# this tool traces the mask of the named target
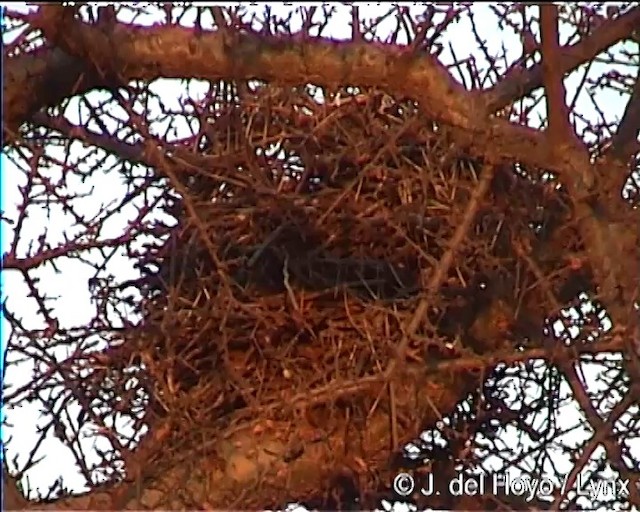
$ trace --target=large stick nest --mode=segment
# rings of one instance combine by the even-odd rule
[[[144,362],[154,417],[172,417],[185,439],[218,438],[233,425],[259,418],[291,422],[302,437],[337,428],[351,417],[365,422],[374,409],[390,410],[388,397],[370,383],[388,367],[432,275],[447,250],[455,250],[454,260],[409,346],[406,360],[415,365],[510,350],[538,342],[545,314],[554,309],[549,296],[568,298],[589,280],[586,270],[558,255],[580,251],[564,191],[541,170],[522,170],[517,164],[497,169],[488,193],[479,201],[472,225],[459,246],[452,247],[452,237],[471,202],[471,196],[488,166],[458,153],[447,129],[424,118],[411,102],[374,91],[360,91],[316,103],[307,91],[260,86],[230,99],[227,83],[207,103],[198,105],[203,119],[197,146],[213,165],[193,172],[172,168],[177,196],[171,210],[178,222],[169,239],[140,263],[147,275],[140,283],[145,294],[143,323],[128,334],[126,357],[133,352]],[[452,374],[419,389],[399,383],[397,391],[401,441],[418,434],[482,383],[477,375],[460,365]],[[430,406],[420,409],[417,392],[429,392]]]

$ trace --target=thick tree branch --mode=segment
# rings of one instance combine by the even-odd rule
[[[274,503],[280,503],[285,495],[289,500],[304,499],[318,492],[326,485],[326,475],[319,471],[317,460],[333,460],[348,471],[357,465],[357,455],[377,465],[370,467],[382,481],[392,478],[397,473],[388,463],[389,422],[386,412],[378,410],[361,430],[345,437],[342,431],[311,441],[298,438],[299,432],[273,422],[265,429],[259,421],[247,422],[247,418],[237,417],[239,428],[227,439],[207,439],[201,445],[202,460],[193,458],[193,453],[188,451],[182,464],[164,468],[161,450],[157,459],[139,458],[147,461],[148,477],[140,482],[135,495],[130,494],[131,482],[95,489],[91,493],[44,504],[17,500],[15,509],[62,510],[113,510],[115,501],[127,497],[129,502],[120,502],[120,509],[132,510],[166,508],[176,496],[176,485],[195,500],[203,499],[199,509],[234,508],[233,499],[241,500],[243,507],[261,508],[266,494],[264,487],[271,488]],[[404,407],[410,406],[417,421],[435,421],[438,417],[433,407],[449,399],[448,393],[460,393],[461,379],[473,369],[488,374],[495,365],[509,364],[543,358],[552,364],[559,360],[577,361],[581,355],[621,351],[626,333],[618,331],[595,343],[569,347],[559,346],[552,351],[546,348],[534,348],[519,352],[508,350],[484,356],[473,355],[429,364],[407,363],[399,384],[401,393],[399,399]],[[335,399],[355,395],[364,388],[382,384],[385,376],[380,374],[351,381],[335,382],[316,392],[312,398],[322,401],[329,395]],[[261,418],[272,411],[310,402],[307,392],[292,396],[283,403],[266,404],[264,408],[250,412],[254,418]],[[227,462],[226,468],[210,467],[207,452],[214,448]],[[300,457],[290,461],[283,460],[283,456],[296,442],[306,448]],[[165,437],[170,432],[161,428],[162,435],[154,437],[166,443],[181,442]],[[410,425],[401,433],[403,442],[409,441],[408,432],[415,433],[414,425]],[[253,496],[245,491],[254,488],[260,476],[263,488]],[[282,488],[279,482],[296,482],[288,489]],[[353,446],[344,446],[351,438]]]
[[[34,114],[44,107],[58,105],[65,98],[78,94],[83,94],[95,88],[106,86],[105,81],[98,76],[87,71],[83,62],[68,55],[59,49],[42,47],[28,54],[22,54],[16,57],[4,56],[3,97],[3,139],[5,144],[10,143],[21,124],[31,119]]]
[[[617,130],[611,141],[610,154],[615,158],[625,162],[631,157],[634,152],[638,150],[638,137],[640,129],[640,65],[635,83],[624,113]]]
[[[246,32],[215,31],[204,33],[197,37],[192,29],[175,26],[138,27],[120,24],[109,35],[97,28],[64,16],[64,7],[42,7],[42,13],[34,22],[54,44],[106,75],[117,75],[124,81],[135,79],[180,78],[187,76],[199,79],[217,80],[225,78],[246,79],[257,78],[291,84],[310,82],[328,86],[348,84],[375,85],[429,100],[423,108],[430,110],[434,118],[449,121],[455,125],[467,127],[474,113],[466,99],[464,88],[452,78],[446,69],[436,58],[426,55],[415,57],[402,46],[392,45],[380,47],[366,43],[343,42],[324,39],[303,40],[295,36],[286,39],[282,36],[273,37]],[[59,24],[69,24],[65,29]],[[5,108],[12,108],[6,101]]]
[[[382,87],[394,93],[415,98],[427,116],[451,126],[461,151],[483,159],[489,152],[496,161],[520,161],[525,164],[562,172],[546,148],[546,138],[536,130],[512,124],[502,119],[487,119],[476,96],[454,81],[442,64],[430,55],[413,56],[402,47],[390,45],[382,47],[365,43],[337,42],[325,39],[301,40],[294,36],[288,39],[263,36],[258,34],[209,32],[196,37],[189,28],[164,26],[144,27],[117,25],[108,36],[99,29],[62,16],[52,17],[49,13],[39,24],[70,50],[78,52],[82,58],[75,60],[59,50],[46,50],[10,59],[6,63],[4,91],[5,129],[14,130],[42,107],[59,103],[64,97],[88,91],[91,87],[112,87],[116,76],[122,84],[134,79],[181,78],[185,76],[213,81],[225,78],[247,79],[254,78],[290,84],[313,83],[328,87],[344,84]],[[61,19],[73,24],[72,30],[62,30],[56,25]]]
[[[3,461],[2,468],[2,501],[3,509],[8,510],[21,510],[27,507],[29,503],[27,499],[22,494],[19,489],[18,483],[16,479],[8,473],[5,460]]]
[[[640,7],[635,7],[617,18],[604,22],[594,32],[577,43],[568,47],[563,47],[558,60],[558,71],[565,75],[590,60],[614,44],[628,37],[640,24]],[[543,73],[542,64],[537,64],[527,69],[515,68],[505,75],[500,82],[482,93],[482,98],[485,103],[488,112],[496,112],[516,100],[530,93],[543,85]]]
[[[10,133],[25,121],[46,125],[75,137],[72,126],[54,121],[40,112],[43,106],[59,104],[66,97],[98,87],[114,87],[135,79],[180,78],[189,77],[209,80],[258,78],[287,84],[315,83],[327,87],[348,84],[379,87],[417,99],[424,114],[446,126],[443,131],[460,152],[490,162],[518,162],[555,171],[568,183],[591,261],[606,298],[622,303],[615,294],[631,270],[615,261],[619,254],[611,248],[621,241],[608,204],[602,204],[597,217],[589,202],[596,171],[584,147],[573,142],[562,80],[567,57],[557,56],[557,21],[551,10],[543,18],[544,32],[552,38],[542,38],[552,127],[548,134],[488,116],[483,105],[488,97],[471,93],[455,82],[441,63],[431,56],[415,56],[399,46],[282,36],[274,37],[230,30],[203,33],[180,27],[90,26],[69,15],[67,7],[41,7],[33,22],[56,47],[8,59],[5,86],[5,132]],[[192,496],[212,496],[216,503],[196,503],[198,508],[229,506],[229,497],[240,497],[244,506],[251,501],[242,492],[258,483],[273,493],[276,502],[288,492],[283,483],[291,484],[294,494],[289,499],[299,499],[325,485],[327,474],[319,474],[318,460],[335,460],[335,465],[356,466],[360,457],[374,471],[389,477],[388,440],[392,437],[387,411],[375,408],[365,424],[359,426],[356,440],[350,432],[301,432],[285,422],[252,421],[255,416],[264,421],[276,409],[292,423],[302,405],[357,395],[365,388],[375,394],[385,378],[383,374],[346,381],[335,381],[323,388],[295,394],[265,404],[263,408],[238,410],[233,418],[243,429],[228,440],[208,439],[209,448],[216,449],[228,467],[208,468],[200,461],[190,461],[204,469],[202,489],[188,488]],[[515,358],[575,357],[577,351],[604,350],[602,343],[582,347],[560,348],[552,355],[544,348],[515,353],[513,349],[490,360],[472,356],[429,366],[406,364],[394,385],[400,409],[414,411],[415,424],[400,425],[400,441],[407,441],[421,426],[438,420],[438,408],[477,386],[477,379],[469,379],[469,368],[487,369]],[[116,497],[118,506],[158,508],[143,474],[142,464],[154,469],[163,461],[151,458],[151,451],[140,450],[135,461],[130,460],[137,486],[120,485],[103,505],[113,509]],[[128,159],[144,162],[163,170],[140,146],[124,145],[101,136],[85,136],[81,139],[101,146]],[[160,479],[158,470],[150,478],[155,483],[166,478],[164,504],[170,501],[166,496],[181,478],[193,485],[196,479],[186,466],[169,468]],[[100,508],[100,503],[65,500],[66,504],[57,503],[55,508]],[[289,453],[302,446],[302,455],[290,460]],[[557,128],[561,145],[549,144]],[[206,157],[191,155],[188,162],[196,164]],[[619,258],[628,264],[633,261],[633,240],[629,257]],[[172,158],[183,159],[179,148],[174,149]],[[613,320],[625,316],[616,309]],[[183,440],[171,438],[173,445]]]
[[[8,60],[6,72],[10,79],[5,81],[5,126],[23,121],[49,101],[84,90],[91,83],[108,87],[134,79],[181,78],[186,76],[207,80],[256,78],[288,84],[314,83],[328,87],[347,84],[382,87],[394,93],[415,98],[426,116],[448,125],[459,152],[498,163],[518,161],[524,164],[554,171],[570,180],[579,178],[580,186],[571,188],[575,200],[582,203],[590,193],[592,172],[584,147],[564,145],[561,152],[552,150],[545,135],[536,130],[485,116],[480,99],[456,83],[442,64],[434,57],[427,55],[414,56],[403,47],[392,45],[380,46],[364,43],[278,36],[273,37],[247,32],[232,31],[200,33],[197,37],[191,29],[177,26],[140,27],[118,24],[107,32],[71,17],[68,8],[50,6],[40,8],[33,23],[57,44],[75,55],[82,65],[57,50],[41,50],[35,60],[32,54]],[[601,230],[588,229],[594,238],[589,242],[597,260],[598,274],[606,277],[607,296],[612,297],[619,284],[620,273],[613,270],[613,261],[601,254],[613,239]],[[611,22],[610,28],[583,41],[591,49],[609,41],[618,40],[634,28],[632,22],[640,19],[640,9],[635,9]],[[27,96],[15,90],[24,87],[18,77],[32,82],[29,87],[34,94]],[[50,81],[61,75],[65,76],[57,87],[50,88]],[[583,215],[593,217],[591,210]],[[77,79],[82,87],[74,87]]]
[[[625,304],[628,304],[632,291],[626,284],[625,270],[617,256],[611,249],[620,243],[620,234],[611,223],[611,208],[600,199],[594,208],[595,195],[602,193],[596,180],[598,172],[595,166],[591,164],[587,150],[570,123],[562,72],[559,63],[559,41],[557,7],[553,4],[545,4],[540,7],[543,59],[542,63],[547,103],[547,114],[549,121],[547,132],[550,150],[558,162],[564,161],[564,171],[563,176],[569,188],[579,222],[581,233],[588,250],[589,259],[600,286],[601,297],[612,313],[616,321],[623,321]],[[566,158],[567,153],[572,153],[572,157]]]
[[[569,119],[569,109],[566,102],[566,89],[564,85],[564,77],[559,65],[559,40],[557,7],[553,4],[544,4],[540,6],[541,28],[542,64],[547,103],[547,110],[548,126],[547,135],[558,147],[564,143],[574,143],[575,133]]]

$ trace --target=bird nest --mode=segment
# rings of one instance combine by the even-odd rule
[[[410,102],[374,99],[327,106],[313,116],[301,114],[292,92],[284,99],[241,109],[244,142],[260,157],[226,167],[227,177],[242,177],[238,184],[222,187],[204,171],[179,185],[178,223],[167,241],[146,259],[156,265],[144,282],[144,322],[130,333],[127,345],[144,363],[154,416],[183,418],[184,432],[207,428],[211,436],[229,429],[230,424],[258,417],[289,418],[299,430],[342,421],[349,415],[366,418],[375,407],[388,407],[380,397],[381,376],[394,359],[421,300],[428,294],[429,305],[409,341],[405,356],[410,365],[425,368],[433,362],[503,351],[523,341],[523,327],[540,326],[549,303],[539,279],[553,273],[558,292],[570,280],[566,262],[552,254],[552,237],[562,238],[562,248],[572,245],[573,231],[558,229],[570,214],[562,190],[516,165],[496,168],[487,193],[477,199],[472,197],[488,167],[459,153],[446,129],[425,119]],[[460,364],[456,373],[429,388],[432,410],[446,412],[482,382]],[[255,151],[260,134],[278,132],[284,149],[304,164],[297,170],[283,157]],[[424,412],[408,429],[415,435],[438,415]],[[232,152],[219,133],[217,145],[209,139],[210,151]],[[472,207],[472,220],[462,237],[454,236]],[[538,258],[534,252],[543,239],[549,258]],[[406,396],[399,407],[416,408],[414,399]],[[433,276],[444,268],[444,276]]]

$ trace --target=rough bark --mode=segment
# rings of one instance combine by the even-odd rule
[[[624,131],[624,150],[593,167],[583,146],[567,142],[551,144],[548,134],[491,116],[501,106],[543,84],[550,90],[559,77],[543,73],[543,66],[511,73],[494,89],[479,93],[465,91],[434,56],[416,56],[397,46],[379,47],[360,42],[338,42],[320,39],[274,38],[249,32],[214,31],[195,35],[192,30],[179,27],[137,27],[117,25],[105,31],[75,20],[64,7],[41,7],[33,22],[55,46],[5,60],[3,96],[5,142],[13,140],[23,122],[37,122],[44,107],[58,105],[70,96],[101,87],[112,88],[134,79],[147,80],[189,77],[209,80],[258,78],[290,85],[312,83],[328,87],[346,84],[377,87],[418,100],[421,109],[432,118],[450,126],[453,141],[472,156],[494,162],[517,162],[554,171],[567,181],[582,221],[582,229],[594,269],[615,317],[622,319],[637,290],[628,287],[624,279],[640,265],[638,232],[625,225],[631,217],[624,215],[614,203],[600,203],[596,212],[590,201],[597,188],[610,194],[621,188],[629,145],[628,127]],[[375,471],[390,476],[388,439],[393,438],[387,412],[378,410],[365,425],[353,427],[343,418],[342,428],[353,428],[353,438],[338,432],[321,439],[299,439],[292,410],[288,423],[260,422],[244,427],[227,440],[211,440],[211,447],[203,446],[202,460],[185,461],[183,467],[163,468],[160,450],[137,463],[165,471],[144,481],[134,479],[111,489],[97,490],[90,495],[65,499],[50,505],[39,504],[37,508],[82,509],[182,507],[219,508],[235,504],[262,506],[271,493],[274,505],[284,494],[291,499],[302,499],[325,486],[327,475],[318,468],[317,460],[330,462],[355,478],[369,478]],[[471,391],[477,383],[471,379],[461,389],[460,380],[468,379],[468,366],[427,369],[405,368],[402,382],[392,391],[393,399],[410,401],[401,407],[416,412],[402,427],[399,441],[408,441],[420,426],[435,421],[440,405],[452,403],[451,392]],[[569,48],[555,65],[558,73],[567,73],[625,36],[640,22],[640,8],[636,8],[596,31],[592,37]],[[10,477],[5,480],[3,491],[6,509],[30,508]],[[207,466],[207,449],[227,463],[222,467]],[[487,371],[497,360],[477,359],[476,367]],[[630,109],[625,126],[635,124],[637,136],[637,114]],[[173,504],[166,496],[181,487],[191,501],[176,493]],[[169,434],[150,445],[156,450],[170,439]],[[246,493],[254,491],[260,502],[253,503]],[[610,251],[617,246],[625,255]],[[455,388],[447,383],[458,378]],[[302,454],[290,459],[300,447]],[[532,350],[521,358],[535,356]],[[391,399],[381,403],[391,408]]]

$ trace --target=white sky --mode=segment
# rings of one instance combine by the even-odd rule
[[[71,260],[58,260],[58,275],[49,266],[33,273],[41,278],[40,288],[57,297],[53,313],[62,328],[80,327],[95,315],[95,306],[91,304],[87,283],[95,272],[90,266]],[[62,475],[65,487],[81,492],[84,479],[74,470],[74,460],[69,450],[55,437],[49,436],[39,451],[44,459],[27,473],[30,485],[44,493]],[[16,470],[12,458],[17,456],[18,467],[22,467],[38,438],[36,427],[45,423],[36,403],[5,411],[8,426],[2,432],[4,442],[10,439],[7,451],[10,468]],[[76,192],[75,186],[87,191],[95,187],[90,196],[80,202],[84,214],[95,215],[106,205],[124,195],[125,190],[116,171],[97,174],[83,185],[78,180],[68,188]],[[14,271],[2,272],[2,293],[11,311],[24,321],[29,328],[45,329],[42,319],[36,315],[37,307],[33,299],[27,298],[28,291],[20,274]],[[44,231],[48,242],[55,243],[63,242],[63,233],[77,233],[72,220],[60,212],[49,220],[45,211],[33,208],[22,235],[25,239],[20,244],[21,254],[27,249],[29,241],[36,240]],[[503,44],[507,48],[512,59],[519,57],[521,50],[519,39],[510,29],[497,30],[495,19],[488,4],[476,4],[473,8],[479,30],[492,52],[497,54]],[[20,199],[18,187],[25,184],[25,176],[2,154],[2,205],[6,215],[14,220],[17,216],[16,205]],[[477,46],[467,19],[450,28],[440,42],[444,43],[443,62],[451,62],[449,43],[459,58],[467,56]],[[609,122],[617,126],[627,99],[612,91],[594,90],[595,100]],[[165,106],[180,111],[179,99],[187,94],[180,82],[164,80],[155,84],[154,89],[160,92]],[[348,38],[350,34],[350,12],[347,6],[337,6],[328,35],[338,38]],[[10,385],[19,386],[31,380],[32,363],[28,361],[9,368],[7,379]],[[111,260],[108,271],[122,280],[137,277],[128,259],[120,254]],[[116,236],[122,233],[127,221],[135,215],[135,208],[131,207],[107,226],[103,236]],[[590,121],[602,120],[584,91],[577,102],[578,111]],[[388,6],[361,4],[361,16],[372,18],[388,11]],[[583,76],[583,71],[571,74],[566,83],[571,100]],[[570,406],[562,413],[568,427],[581,421],[581,414]],[[67,110],[70,121],[78,121],[78,111],[88,112],[74,99]],[[2,253],[6,251],[13,239],[11,227],[3,224]],[[608,68],[604,63],[594,63],[588,75],[594,78]],[[159,18],[149,8],[150,14],[135,21],[140,24],[154,23]],[[2,318],[2,342],[4,347],[9,333],[9,325]],[[69,350],[57,350],[55,355],[60,361],[71,355]],[[293,9],[278,3],[273,12],[279,14]],[[394,24],[392,16],[378,34],[388,32]],[[102,164],[106,171],[118,161],[112,157]],[[63,160],[65,151],[59,148],[50,152]],[[91,453],[94,440],[87,439],[84,447]],[[540,118],[544,118],[544,101],[537,106]],[[10,10],[24,10],[24,4],[11,4]],[[569,434],[576,443],[582,437],[578,431]],[[91,93],[90,97],[94,103],[105,94]],[[71,157],[79,159],[82,154],[81,144]],[[46,172],[52,177],[61,172],[55,168]],[[570,469],[568,458],[558,469]],[[294,27],[299,28],[299,17],[293,16]],[[481,53],[474,51],[479,63],[483,62]],[[94,155],[89,163],[97,161],[99,155]],[[94,451],[93,461],[98,461]],[[251,8],[259,11],[261,6]],[[122,21],[131,21],[123,16]]]

